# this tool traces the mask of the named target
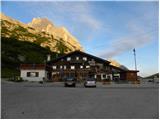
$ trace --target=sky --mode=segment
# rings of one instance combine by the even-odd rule
[[[136,69],[135,68],[133,50],[135,47],[136,52],[137,68],[140,72],[137,74],[144,77],[158,72],[158,68],[159,64],[158,59],[159,52],[158,27],[158,17],[159,13],[158,8],[158,2],[156,1],[93,1],[56,1],[2,1],[1,11],[6,15],[25,23],[31,22],[33,18],[37,18],[38,17],[43,18],[47,18],[56,26],[62,26],[66,27],[71,34],[76,37],[86,52],[93,55],[100,57],[104,59],[112,59],[117,61],[121,64],[132,70]]]

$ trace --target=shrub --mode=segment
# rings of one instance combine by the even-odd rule
[[[13,76],[8,79],[9,81],[18,82],[23,82],[24,80],[19,76]]]

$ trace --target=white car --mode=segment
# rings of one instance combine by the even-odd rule
[[[84,84],[85,87],[96,87],[96,82],[95,78],[87,78]]]

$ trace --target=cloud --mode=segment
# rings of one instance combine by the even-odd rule
[[[153,33],[157,31],[155,30],[157,29],[146,32],[143,27],[137,24],[133,23],[129,23],[128,25],[128,29],[129,29],[131,34],[127,36],[125,36],[123,37],[112,41],[111,46],[111,47],[102,52],[99,53],[99,56],[105,58],[111,58],[122,53],[127,51],[132,50],[135,48],[137,48],[149,43],[153,40]]]
[[[80,14],[80,21],[83,22],[90,27],[95,30],[97,30],[101,28],[102,24],[103,23],[101,23],[95,19],[91,16],[86,14],[82,14],[81,16]]]
[[[101,21],[97,20],[98,19],[94,17],[94,13],[92,13],[91,7],[87,1],[86,2],[82,1],[84,2],[80,1],[82,2],[54,2],[52,3],[54,10],[55,8],[57,13],[58,12],[68,17],[64,19],[69,19],[74,22],[78,24],[79,23],[83,24],[85,27],[88,27],[93,30],[97,30],[97,29],[101,28],[102,24]]]
[[[123,18],[125,22],[124,24],[122,20],[122,24],[118,19],[117,22],[122,26],[118,27],[122,29],[122,31],[118,31],[120,34],[121,32],[121,37],[115,38],[110,42],[110,47],[106,49],[105,49],[97,54],[101,57],[106,58],[111,58],[118,55],[123,53],[124,52],[132,50],[134,48],[138,48],[148,44],[154,40],[158,39],[158,7],[157,3],[149,4],[145,3],[145,7],[144,4],[140,4],[143,6],[135,7],[134,9],[130,8],[126,11],[124,13],[126,12],[125,16],[120,16],[119,17],[119,18],[123,17]],[[122,15],[124,15],[123,13]],[[145,14],[146,13],[148,14]]]

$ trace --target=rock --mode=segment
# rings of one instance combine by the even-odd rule
[[[66,44],[67,43],[69,48],[69,44],[73,46],[75,48],[73,49],[79,50],[83,50],[80,44],[76,38],[72,36],[68,30],[64,27],[57,27],[53,25],[51,21],[50,21],[46,18],[33,18],[32,22],[30,23],[28,23],[28,25],[42,32],[42,31],[48,33],[52,35],[56,38],[62,38],[62,41],[63,39]]]
[[[49,47],[51,51],[56,52],[60,52],[55,49],[56,43],[60,41],[68,48],[68,51],[65,53],[77,50],[83,51],[83,49],[78,40],[74,37],[71,34],[65,27],[57,27],[50,21],[46,18],[33,18],[32,22],[31,22],[27,24],[20,22],[17,20],[12,19],[12,18],[7,16],[2,13],[1,14],[1,23],[2,37],[14,37],[18,39],[18,40],[25,41],[34,42],[38,44],[43,47]]]

